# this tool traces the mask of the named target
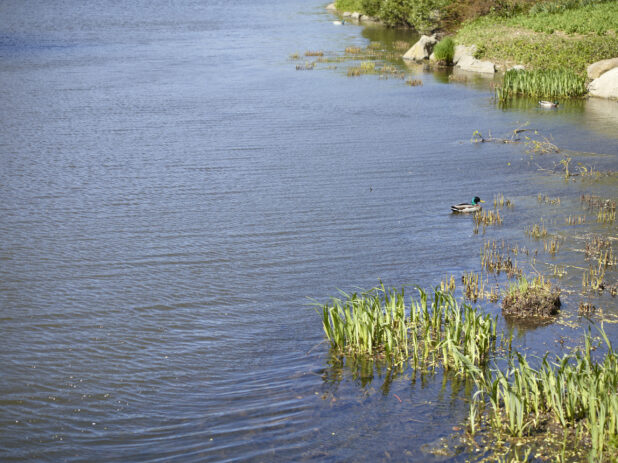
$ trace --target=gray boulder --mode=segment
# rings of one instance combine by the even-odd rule
[[[336,11],[336,8],[334,3],[331,3],[326,6],[326,8],[327,10],[332,11]]]
[[[606,72],[614,68],[618,67],[618,56],[617,58],[613,58],[599,61],[588,66],[587,70],[587,74],[590,79],[596,79]]]
[[[593,80],[589,85],[588,89],[591,96],[594,96],[604,98],[618,99],[618,66],[604,73],[599,77]]]
[[[471,56],[467,55],[461,57],[456,66],[465,71],[472,72],[483,73],[490,74],[488,73],[494,74],[496,70],[494,63],[487,61],[481,61]]]
[[[462,45],[457,45],[456,44],[454,53],[453,64],[457,64],[462,57],[465,56],[473,56],[477,49],[475,45],[468,46]]]
[[[428,36],[424,35],[404,54],[403,58],[407,60],[415,60],[419,61],[429,58],[432,52],[435,45],[438,41],[435,36]]]

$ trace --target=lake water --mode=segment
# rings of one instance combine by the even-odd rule
[[[427,451],[465,419],[467,408],[456,386],[436,377],[412,383],[409,374],[358,378],[353,370],[332,364],[311,299],[325,301],[340,289],[369,288],[382,280],[387,286],[435,286],[444,275],[477,269],[483,236],[473,234],[470,218],[449,215],[449,205],[477,195],[488,200],[500,192],[517,204],[495,238],[519,239],[524,225],[558,214],[537,204],[537,193],[562,196],[564,205],[577,211],[582,191],[617,197],[616,181],[570,184],[537,168],[551,168],[561,155],[530,159],[520,145],[470,144],[474,130],[502,137],[525,120],[565,148],[603,154],[585,156],[585,164],[618,171],[618,104],[600,100],[568,103],[559,111],[543,111],[527,100],[504,110],[496,106],[487,83],[448,83],[443,74],[412,70],[424,85],[412,88],[399,79],[380,80],[375,76],[346,78],[344,65],[298,72],[289,55],[315,49],[341,55],[347,46],[365,47],[372,39],[401,40],[409,33],[335,25],[321,2],[241,0],[99,2],[3,0],[0,11],[0,461],[463,461],[471,456],[462,450],[444,458]],[[556,325],[518,333],[520,344],[544,351],[567,327]],[[615,298],[601,299],[607,313],[618,314]],[[564,312],[576,314],[577,299],[567,297]]]

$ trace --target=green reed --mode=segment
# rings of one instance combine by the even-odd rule
[[[503,242],[500,249],[496,241],[485,241],[481,250],[481,266],[486,272],[499,274],[502,272],[506,273],[509,278],[521,276],[523,271],[518,266],[517,261],[512,258],[511,254],[511,250],[507,248],[506,244]],[[514,249],[514,252],[519,251]]]
[[[574,353],[551,359],[545,354],[537,368],[533,368],[523,354],[516,352],[508,358],[508,368],[483,370],[463,362],[467,372],[475,381],[478,389],[476,394],[486,401],[489,406],[482,419],[489,423],[497,434],[505,433],[515,439],[537,434],[542,436],[549,432],[547,425],[552,423],[566,433],[581,433],[589,442],[590,461],[614,461],[618,456],[618,366],[618,356],[601,326],[600,333],[607,350],[605,356],[599,361],[593,360],[592,353],[599,346],[594,346],[590,332],[585,335],[583,348]]]
[[[410,299],[410,305],[406,306],[404,292],[386,288],[382,285],[365,292],[348,294],[342,292],[343,298],[332,298],[328,304],[318,304],[326,337],[335,351],[352,355],[377,355],[396,360],[411,359],[414,368],[425,369],[441,365],[445,369],[460,369],[459,355],[464,355],[473,366],[486,364],[496,345],[496,321],[489,316],[466,304],[460,306],[451,293],[436,289],[431,297],[419,288],[419,299]]]
[[[593,353],[603,347],[594,343],[590,330],[584,336],[583,347],[563,356],[535,358],[535,367],[524,354],[512,349],[511,340],[497,334],[497,319],[466,304],[460,306],[451,293],[435,290],[433,296],[418,288],[419,297],[406,304],[403,290],[387,289],[382,285],[365,292],[349,294],[342,293],[343,298],[333,298],[329,304],[320,305],[324,331],[335,351],[350,355],[352,359],[371,359],[385,356],[398,360],[401,366],[406,359],[414,370],[427,371],[440,367],[472,382],[477,386],[469,406],[468,431],[471,436],[482,430],[496,436],[500,442],[506,435],[514,443],[532,439],[557,442],[556,437],[563,437],[563,456],[567,447],[567,436],[571,436],[589,451],[589,461],[616,461],[618,453],[618,356],[602,326],[599,330],[606,354],[596,354],[600,359],[593,358]],[[503,349],[508,354],[503,363],[496,363],[495,354]],[[533,283],[520,281],[519,286],[529,287]]]
[[[503,101],[517,94],[523,94],[541,98],[576,97],[583,96],[586,92],[585,78],[570,70],[537,70],[527,71],[511,70],[506,72],[503,77],[502,85],[496,89],[496,96],[498,100]]]
[[[527,226],[524,230],[525,234],[530,237],[536,239],[540,239],[548,237],[548,232],[542,219],[540,224],[533,224],[531,227]]]
[[[403,357],[408,355],[408,331],[406,323],[406,310],[403,291],[386,290],[383,285],[365,292],[348,294],[342,292],[344,299],[332,298],[330,303],[322,306],[322,315],[323,329],[333,349],[352,354],[383,354],[394,357]]]

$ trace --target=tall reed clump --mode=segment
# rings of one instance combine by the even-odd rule
[[[344,299],[332,298],[329,304],[322,305],[318,304],[324,330],[333,350],[353,356],[364,355],[382,356],[395,361],[410,360],[414,368],[424,370],[442,365],[445,370],[462,368],[461,355],[474,365],[486,365],[496,346],[496,321],[490,315],[484,314],[467,304],[460,306],[451,293],[436,289],[431,299],[425,291],[419,289],[419,300],[411,299],[410,306],[406,307],[403,290],[387,289],[382,285],[365,292],[349,294],[342,293]]]
[[[513,70],[509,70],[504,74],[502,85],[496,88],[496,96],[498,100],[504,101],[513,96],[519,94],[523,94],[541,98],[576,97],[583,96],[586,92],[585,78],[570,70],[533,70],[529,71]]]
[[[516,352],[509,358],[508,368],[483,371],[471,365],[467,365],[467,370],[476,383],[481,401],[488,405],[485,418],[498,434],[505,433],[515,438],[529,435],[553,433],[557,428],[577,445],[585,446],[589,452],[589,461],[616,461],[618,454],[618,357],[602,327],[600,331],[607,350],[605,356],[599,361],[593,360],[592,353],[598,346],[593,346],[590,332],[584,337],[584,347],[573,354],[568,354],[551,360],[547,354],[541,359],[538,368],[533,368],[524,355]],[[477,400],[475,410],[480,405]]]
[[[464,365],[462,357],[469,363],[478,367],[483,367],[487,365],[491,355],[495,352],[497,339],[496,330],[496,319],[467,304],[459,305],[451,293],[434,290],[433,298],[429,298],[427,293],[419,288],[419,299],[412,301],[410,312],[410,338],[412,343],[411,356],[411,361],[415,369],[433,367],[440,365],[446,370],[452,369],[461,374]]]
[[[433,52],[435,57],[438,61],[449,65],[453,63],[454,56],[455,52],[455,44],[454,40],[450,37],[445,37],[439,42],[435,45]]]
[[[343,299],[333,298],[329,304],[320,305],[324,331],[334,350],[351,356],[352,361],[372,368],[372,358],[388,355],[402,364],[406,359],[415,370],[432,371],[440,367],[474,383],[476,388],[470,406],[468,431],[472,435],[481,430],[503,442],[506,435],[512,444],[531,442],[551,443],[560,438],[564,443],[562,461],[567,442],[571,442],[570,451],[574,454],[582,449],[589,454],[589,461],[618,462],[618,356],[602,326],[599,331],[605,344],[605,356],[600,345],[594,345],[590,330],[584,338],[583,347],[565,355],[552,358],[548,354],[532,362],[523,354],[512,348],[511,340],[497,335],[497,319],[466,304],[460,306],[451,293],[435,290],[432,296],[419,288],[419,297],[406,306],[404,292],[386,288],[381,285],[366,292],[349,294],[343,293]],[[496,352],[506,352],[506,358],[496,358]]]
[[[390,357],[405,358],[408,353],[408,332],[406,320],[406,310],[403,291],[387,290],[383,285],[365,292],[349,294],[342,292],[343,299],[332,298],[329,304],[321,306],[323,329],[333,349],[349,354],[365,354],[370,355],[383,354]]]

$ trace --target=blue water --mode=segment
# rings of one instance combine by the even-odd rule
[[[413,382],[409,374],[356,379],[352,370],[331,366],[319,319],[310,304],[346,290],[378,284],[434,286],[446,274],[478,269],[478,253],[484,237],[472,233],[471,219],[449,215],[449,205],[478,195],[490,201],[499,191],[518,204],[494,238],[520,236],[524,224],[555,213],[536,204],[537,192],[570,195],[565,205],[577,209],[580,190],[618,197],[615,183],[568,186],[557,176],[541,174],[535,164],[549,168],[560,156],[531,160],[520,145],[471,144],[474,130],[502,136],[526,120],[567,148],[605,154],[587,159],[600,169],[617,168],[618,104],[594,99],[557,111],[541,111],[532,103],[504,110],[497,107],[486,83],[450,84],[430,72],[414,71],[424,85],[410,88],[401,79],[346,78],[344,65],[298,72],[289,55],[314,49],[342,55],[346,46],[366,46],[378,32],[351,25],[336,27],[320,2],[282,1],[175,1],[97,2],[6,0],[0,3],[0,416],[0,461],[445,461],[426,450],[464,420],[467,410],[455,385],[434,378]],[[544,349],[544,341],[564,328],[554,327],[519,333],[523,344]],[[608,311],[618,312],[613,299],[605,298]],[[461,462],[470,456],[460,452],[449,459]],[[576,313],[574,298],[566,313]]]

